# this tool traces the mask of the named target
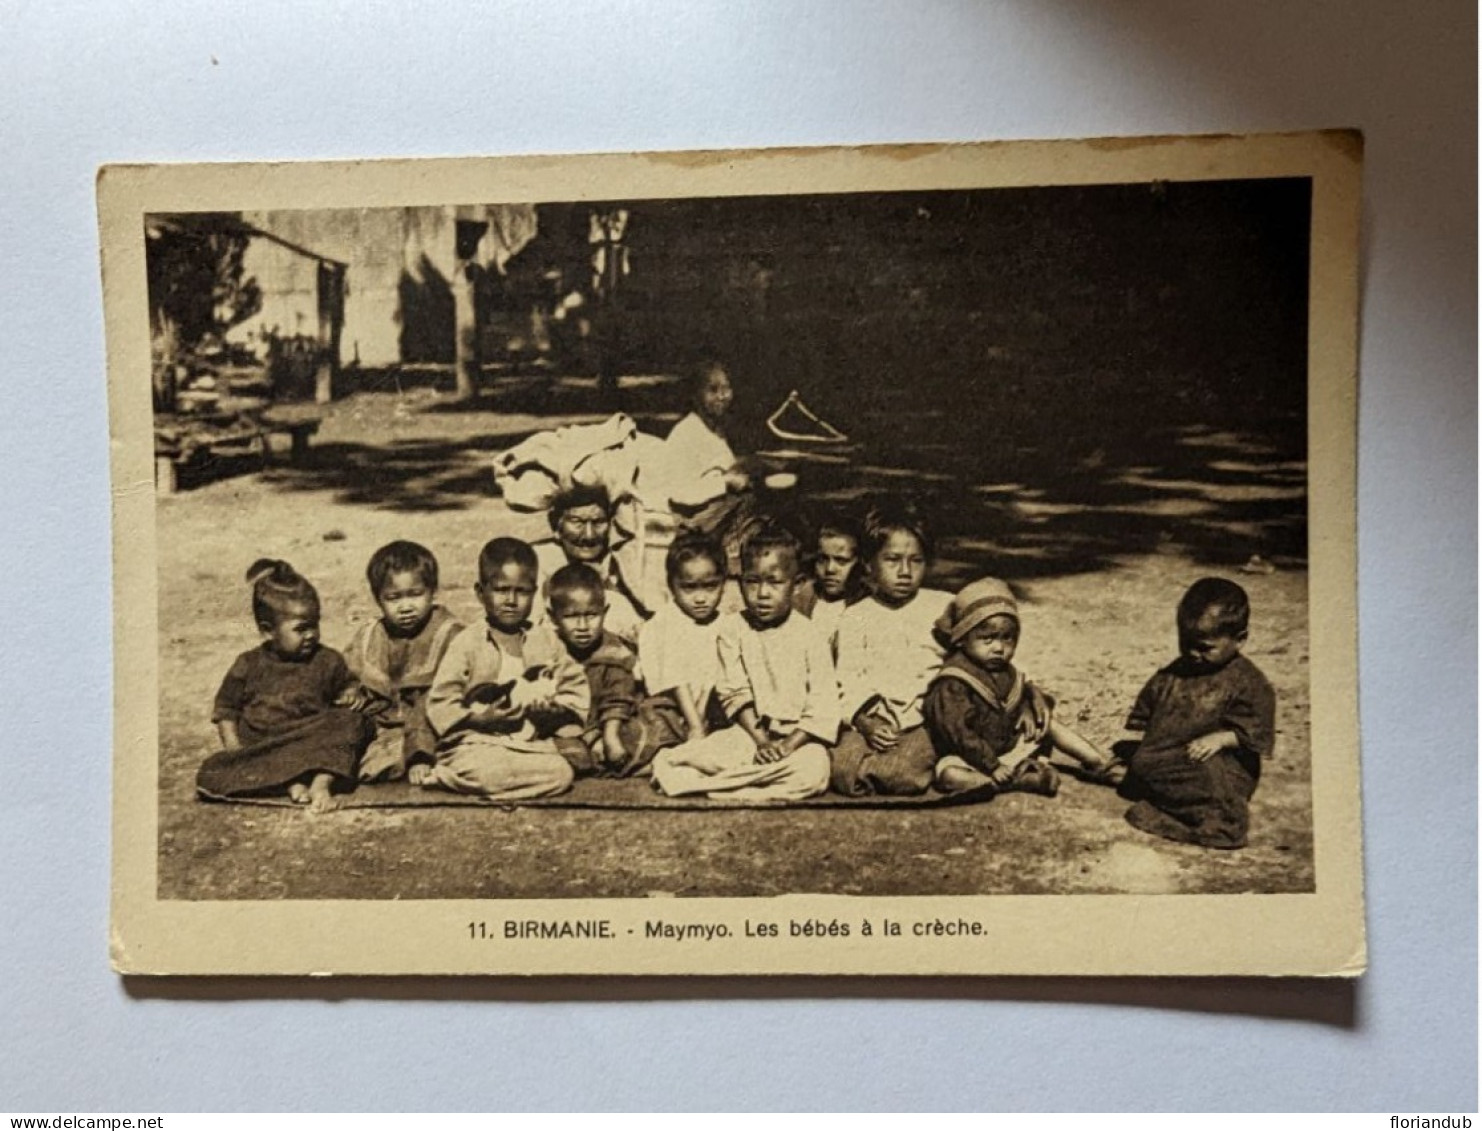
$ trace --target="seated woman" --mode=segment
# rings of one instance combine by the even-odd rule
[[[693,410],[677,422],[670,432],[664,447],[664,494],[683,528],[718,537],[725,546],[732,573],[737,572],[740,546],[756,519],[751,478],[729,444],[725,432],[725,419],[730,409],[734,394],[730,376],[723,365],[713,359],[698,365],[689,378]]]

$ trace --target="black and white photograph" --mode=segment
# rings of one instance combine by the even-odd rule
[[[130,271],[105,269],[111,327],[127,322],[127,356],[111,337],[115,443],[128,465],[128,506],[153,523],[152,549],[120,532],[119,584],[154,601],[120,614],[120,640],[154,648],[134,688],[120,688],[118,869],[150,908],[287,908],[298,930],[315,908],[398,909],[397,936],[415,933],[416,909],[489,900],[425,946],[434,955],[492,934],[521,943],[616,938],[635,969],[668,969],[643,948],[688,947],[678,969],[763,970],[770,928],[785,970],[1013,970],[1013,948],[984,954],[982,938],[1047,913],[1077,925],[1055,944],[1063,972],[1132,970],[1086,915],[1144,914],[1151,895],[1172,931],[1215,930],[1223,897],[1303,896],[1341,908],[1311,951],[1362,958],[1351,627],[1354,283],[1357,138],[1329,135],[1027,150],[1022,170],[1005,149],[792,153],[783,172],[763,154],[552,161],[506,185],[493,161],[440,185],[429,167],[392,203],[384,172],[357,202],[355,169],[295,201],[291,169],[259,194],[248,171],[150,168],[103,222]],[[601,958],[405,959],[409,941],[344,969],[610,968]],[[1286,973],[1283,956],[1301,944],[1274,927],[1240,971]],[[892,911],[920,906],[911,942],[873,941]],[[243,971],[289,968],[236,937]],[[776,896],[798,912],[761,922]]]

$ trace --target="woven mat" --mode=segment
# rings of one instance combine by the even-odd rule
[[[714,799],[698,796],[669,798],[655,790],[648,778],[618,779],[579,779],[568,792],[555,797],[518,801],[493,801],[451,793],[440,789],[425,789],[402,782],[359,786],[355,791],[338,797],[342,809],[454,807],[499,808],[533,807],[650,810],[705,810],[751,808],[923,808],[966,804],[986,799],[980,791],[946,795],[932,791],[913,797],[846,797],[833,793],[795,802],[766,802]],[[206,797],[209,801],[296,808],[285,796],[263,797]]]

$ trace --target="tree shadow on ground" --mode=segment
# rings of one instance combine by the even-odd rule
[[[1139,418],[1139,404],[1104,405],[1074,413],[1047,413],[1038,405],[996,416],[992,429],[983,429],[981,415],[914,396],[910,389],[874,393],[849,425],[853,442],[839,446],[786,445],[762,433],[749,437],[763,467],[797,474],[795,489],[761,493],[761,505],[805,525],[887,494],[910,496],[932,522],[939,544],[931,583],[951,587],[984,573],[1031,579],[1107,569],[1128,555],[1180,554],[1213,567],[1303,568],[1307,558],[1307,477],[1304,421],[1291,416],[1241,420],[1238,427]],[[429,394],[409,408],[405,397],[361,393],[335,405],[318,442],[296,466],[273,466],[264,475],[273,491],[289,495],[328,491],[338,504],[404,511],[460,511],[496,498],[491,457],[550,427],[600,421],[607,415],[592,379],[538,374],[500,379],[473,401],[453,402]],[[625,378],[621,403],[645,432],[665,434],[683,395],[671,377]],[[1194,407],[1178,415],[1221,417]]]

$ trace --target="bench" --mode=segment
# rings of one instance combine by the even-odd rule
[[[286,435],[289,439],[289,463],[298,464],[306,455],[311,437],[318,431],[320,421],[313,419],[283,420],[240,418],[227,425],[215,428],[205,427],[178,436],[157,429],[155,436],[155,476],[157,493],[165,497],[179,490],[179,472],[215,456],[254,455],[266,466],[274,459],[272,437]]]

